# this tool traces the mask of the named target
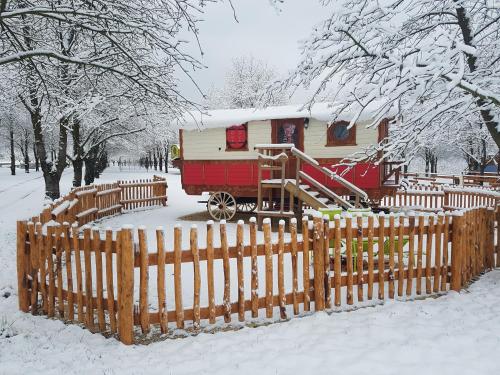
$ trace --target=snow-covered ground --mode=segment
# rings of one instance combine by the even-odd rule
[[[214,334],[201,334],[195,337],[157,342],[146,346],[124,346],[114,339],[107,339],[99,334],[92,334],[76,325],[66,325],[60,321],[17,312],[15,249],[15,220],[28,217],[41,209],[43,197],[43,180],[39,174],[33,173],[26,175],[20,171],[18,176],[10,177],[8,168],[0,168],[0,325],[0,374],[61,373],[93,373],[116,374],[121,373],[196,374],[287,374],[358,373],[385,374],[407,373],[472,374],[491,374],[500,372],[500,364],[496,357],[500,341],[500,270],[490,272],[461,294],[452,292],[443,297],[407,302],[387,302],[383,305],[330,315],[323,313],[296,319],[283,323]],[[146,224],[149,230],[153,230],[159,225],[163,225],[169,234],[178,217],[203,210],[203,205],[196,203],[200,198],[186,196],[179,187],[179,175],[169,173],[169,206],[156,212],[155,219],[165,213],[165,219],[162,223],[153,222],[146,211],[109,219],[103,225],[118,226],[125,223]],[[104,173],[99,182],[150,177],[152,173],[147,174],[142,171],[119,171],[115,169]],[[71,184],[71,170],[63,176],[62,192],[68,191]],[[193,222],[181,222],[186,234]]]

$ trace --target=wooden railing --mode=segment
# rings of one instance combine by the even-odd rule
[[[422,211],[430,211],[451,210],[463,208],[484,207],[496,207],[500,202],[500,192],[495,190],[482,187],[439,186],[430,186],[414,185],[404,189],[397,190],[392,196],[385,196],[382,200],[379,206],[389,208],[400,208],[404,207]]]
[[[125,209],[134,209],[139,207],[159,205],[165,205],[167,197],[166,192],[166,181],[163,177],[154,176],[152,182],[151,180],[123,181],[119,182],[119,186],[121,190],[121,203]]]
[[[257,201],[257,211],[259,215],[259,227],[260,225],[260,214],[263,210],[263,206],[264,200],[262,182],[264,173],[269,172],[269,180],[273,180],[277,171],[279,173],[280,187],[280,209],[274,213],[283,216],[293,216],[293,208],[290,208],[288,212],[285,212],[285,195],[286,173],[286,164],[289,158],[287,153],[294,144],[278,144],[276,145],[268,145],[264,148],[257,144],[256,148],[258,153],[258,182]],[[272,207],[274,198],[272,189],[269,189],[269,194],[268,199],[269,207]],[[278,151],[280,154],[275,155]]]
[[[301,179],[307,176],[306,180],[308,184],[311,184],[312,178],[301,171],[301,167],[300,163],[302,162],[312,167],[316,170],[338,183],[355,196],[355,207],[360,207],[361,201],[364,201],[368,199],[368,195],[364,191],[332,171],[324,167],[321,167],[317,161],[294,147],[291,147],[291,154],[297,157],[296,176],[296,180],[297,188],[299,188]],[[325,188],[321,190],[331,199],[343,205],[352,206],[351,204],[347,202],[341,197],[330,190],[330,189]],[[316,181],[316,187],[319,183]]]
[[[382,165],[383,167],[383,172],[382,181],[385,183],[389,181],[393,176],[395,180],[392,180],[394,185],[399,185],[400,181],[401,170],[401,166],[402,162],[400,161],[384,161]]]
[[[483,186],[496,189],[500,188],[500,175],[494,174],[486,174],[482,175],[478,174],[454,175],[450,174],[424,173],[412,172],[414,173],[406,173],[402,175],[412,184],[429,184],[433,186],[450,185],[473,186]]]
[[[301,215],[303,204],[299,197],[299,193],[301,189],[301,185],[309,185],[318,191],[332,201],[337,203],[346,208],[360,207],[362,202],[368,200],[368,195],[360,188],[325,167],[321,167],[317,161],[301,151],[295,148],[293,144],[257,144],[255,147],[258,153],[258,179],[257,210],[259,217],[259,227],[262,220],[262,215],[289,217]],[[263,212],[263,191],[262,187],[263,173],[269,171],[270,178],[266,180],[273,180],[275,171],[279,173],[280,189],[280,207],[279,211],[270,212],[273,210]],[[353,204],[342,196],[337,194],[301,170],[302,163],[308,165],[327,177],[335,181],[356,198]],[[285,211],[285,185],[290,182],[286,177],[286,166],[292,156],[295,161],[295,177],[294,181],[298,203],[295,214],[293,210],[295,206],[293,192],[290,192],[289,205],[289,211]],[[272,189],[269,189],[269,202],[273,202],[273,194]]]
[[[53,224],[44,233],[41,223],[18,221],[18,240],[17,247],[19,308],[24,311],[81,323],[94,332],[117,334],[122,343],[131,344],[140,336],[135,327],[146,335],[156,324],[160,332],[167,333],[176,328],[197,331],[220,320],[227,324],[233,321],[251,322],[261,316],[271,319],[285,319],[314,310],[319,311],[374,299],[383,300],[405,296],[410,297],[460,289],[480,273],[500,265],[499,245],[495,245],[494,222],[500,215],[491,208],[478,208],[439,215],[400,215],[336,218],[332,223],[321,217],[302,221],[302,239],[297,234],[297,222],[292,218],[289,227],[289,240],[285,240],[285,222],[281,221],[278,228],[277,243],[273,242],[270,221],[264,220],[263,241],[257,241],[256,220],[251,220],[246,234],[242,221],[238,223],[234,247],[230,246],[225,222],[219,224],[220,247],[214,245],[214,224],[208,221],[206,241],[199,247],[197,227],[192,227],[189,234],[191,247],[182,250],[182,228],[174,227],[174,248],[166,250],[164,230],[156,229],[156,244],[147,241],[145,229],[126,226],[115,232],[107,229],[104,233],[84,226],[82,236],[77,226]],[[206,304],[201,303],[202,282],[206,285]],[[193,302],[189,307],[182,299],[192,295]],[[173,274],[165,269],[173,266]],[[207,271],[202,281],[202,269]]]
[[[57,200],[51,204],[45,207],[43,211],[37,216],[31,218],[31,221],[36,222],[46,223],[53,220],[61,224],[67,222],[71,225],[76,222],[79,227],[97,219],[121,213],[123,209],[131,209],[156,205],[166,205],[167,199],[167,183],[164,177],[154,176],[152,180],[148,180],[120,181],[115,183],[84,186],[72,189],[69,194]]]

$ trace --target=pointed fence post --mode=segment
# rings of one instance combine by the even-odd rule
[[[313,243],[314,265],[314,285],[315,307],[315,311],[323,311],[325,308],[325,296],[324,273],[324,256],[323,249],[324,245],[323,230],[323,220],[320,214],[314,217],[313,222]]]
[[[450,289],[459,292],[462,286],[462,248],[463,240],[462,242],[463,230],[463,222],[464,220],[462,211],[454,212],[452,222],[452,240],[451,263],[451,274]]]
[[[129,345],[134,343],[134,336],[133,332],[134,322],[134,306],[133,302],[134,282],[134,243],[132,227],[130,226],[123,226],[121,233],[121,265],[119,278],[121,278],[120,289],[118,290],[120,303],[118,307],[119,333],[120,341],[125,344]]]
[[[487,210],[487,232],[486,234],[488,247],[487,245],[488,259],[488,269],[491,270],[495,268],[495,246],[494,242],[495,220],[495,211],[493,207],[489,207],[485,210]]]
[[[30,305],[30,299],[28,287],[27,268],[28,270],[30,258],[26,243],[27,223],[26,221],[17,221],[17,265],[18,287],[18,295],[19,309],[24,312],[28,312]]]

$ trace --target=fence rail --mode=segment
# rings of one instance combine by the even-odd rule
[[[229,238],[226,223],[207,222],[206,241],[199,247],[197,227],[189,230],[190,248],[182,249],[182,227],[173,228],[173,248],[167,249],[165,240],[169,234],[158,228],[154,233],[156,241],[148,242],[146,228],[125,226],[118,231],[93,229],[83,225],[95,219],[130,209],[166,203],[166,180],[155,176],[153,180],[128,181],[78,188],[31,220],[17,222],[17,253],[19,309],[81,323],[94,332],[117,334],[122,343],[130,344],[157,324],[163,334],[177,328],[193,330],[218,322],[251,322],[258,318],[285,319],[308,312],[339,308],[368,300],[418,296],[460,289],[480,273],[500,265],[499,226],[498,191],[442,187],[401,191],[382,202],[394,206],[421,206],[423,211],[447,211],[394,215],[348,216],[330,221],[324,218],[303,219],[301,235],[295,218],[290,220],[286,229],[284,221],[280,221],[277,232],[273,234],[269,219],[264,220],[263,239],[258,239],[256,220],[251,220],[247,228],[239,221],[233,238]],[[192,296],[192,304],[183,303],[187,296]]]
[[[430,212],[454,210],[464,208],[470,208],[482,206],[487,207],[496,207],[500,202],[500,192],[484,187],[463,187],[441,186],[429,186],[413,185],[406,189],[397,190],[393,195],[384,197],[380,203],[381,207],[388,208],[399,208],[406,207],[421,211],[430,211]]]
[[[199,329],[203,323],[213,324],[217,320],[245,322],[260,317],[285,319],[311,310],[319,311],[374,299],[382,300],[399,297],[459,290],[478,274],[499,265],[499,247],[494,242],[494,221],[499,219],[499,212],[491,208],[477,208],[438,215],[385,215],[336,218],[332,222],[320,217],[302,223],[302,236],[298,236],[297,223],[293,218],[288,227],[289,239],[285,239],[285,221],[280,221],[276,241],[272,241],[271,221],[264,220],[262,241],[257,241],[256,221],[250,221],[247,234],[241,221],[237,226],[235,246],[230,246],[225,222],[219,224],[220,246],[214,246],[215,225],[211,222],[207,223],[206,247],[198,248],[198,229],[190,228],[190,249],[182,249],[182,228],[174,227],[174,248],[166,251],[164,230],[157,229],[155,251],[147,241],[145,229],[126,226],[115,232],[106,229],[105,234],[86,226],[80,236],[78,224],[47,225],[44,232],[41,223],[18,221],[18,241],[17,252],[19,283],[19,309],[84,323],[93,332],[117,333],[123,343],[132,344],[139,332],[148,333],[154,324],[158,324],[163,334],[174,328]],[[182,300],[187,295],[193,295],[193,306],[186,306]],[[202,282],[206,287],[206,305],[201,305]],[[173,265],[173,275],[167,275],[166,266]],[[157,302],[157,310],[150,310],[151,302]],[[235,296],[231,292],[234,282],[238,288]],[[166,299],[167,291],[173,292],[173,298]],[[215,265],[222,269],[221,274],[214,271]],[[186,265],[192,273],[185,275]],[[156,280],[148,276],[156,272]],[[206,277],[202,280],[202,267]]]
[[[71,224],[76,223],[81,226],[101,218],[114,215],[121,213],[123,209],[132,209],[157,205],[166,205],[167,199],[167,183],[165,178],[158,176],[153,176],[153,179],[148,180],[120,181],[114,183],[84,186],[72,189],[69,194],[57,200],[46,208],[37,216],[31,218],[31,222],[41,222],[43,225],[52,220],[61,224],[67,222]]]
[[[402,175],[412,183],[425,183],[434,186],[451,185],[474,186],[481,185],[496,189],[500,188],[500,175],[496,173],[475,174],[455,175],[431,173],[405,173]]]

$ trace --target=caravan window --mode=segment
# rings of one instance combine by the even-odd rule
[[[243,151],[248,150],[248,139],[247,124],[240,125],[236,125],[226,128],[226,151]]]
[[[345,121],[340,121],[334,123],[327,128],[327,146],[337,146],[356,145],[356,124],[349,129],[349,122]]]

